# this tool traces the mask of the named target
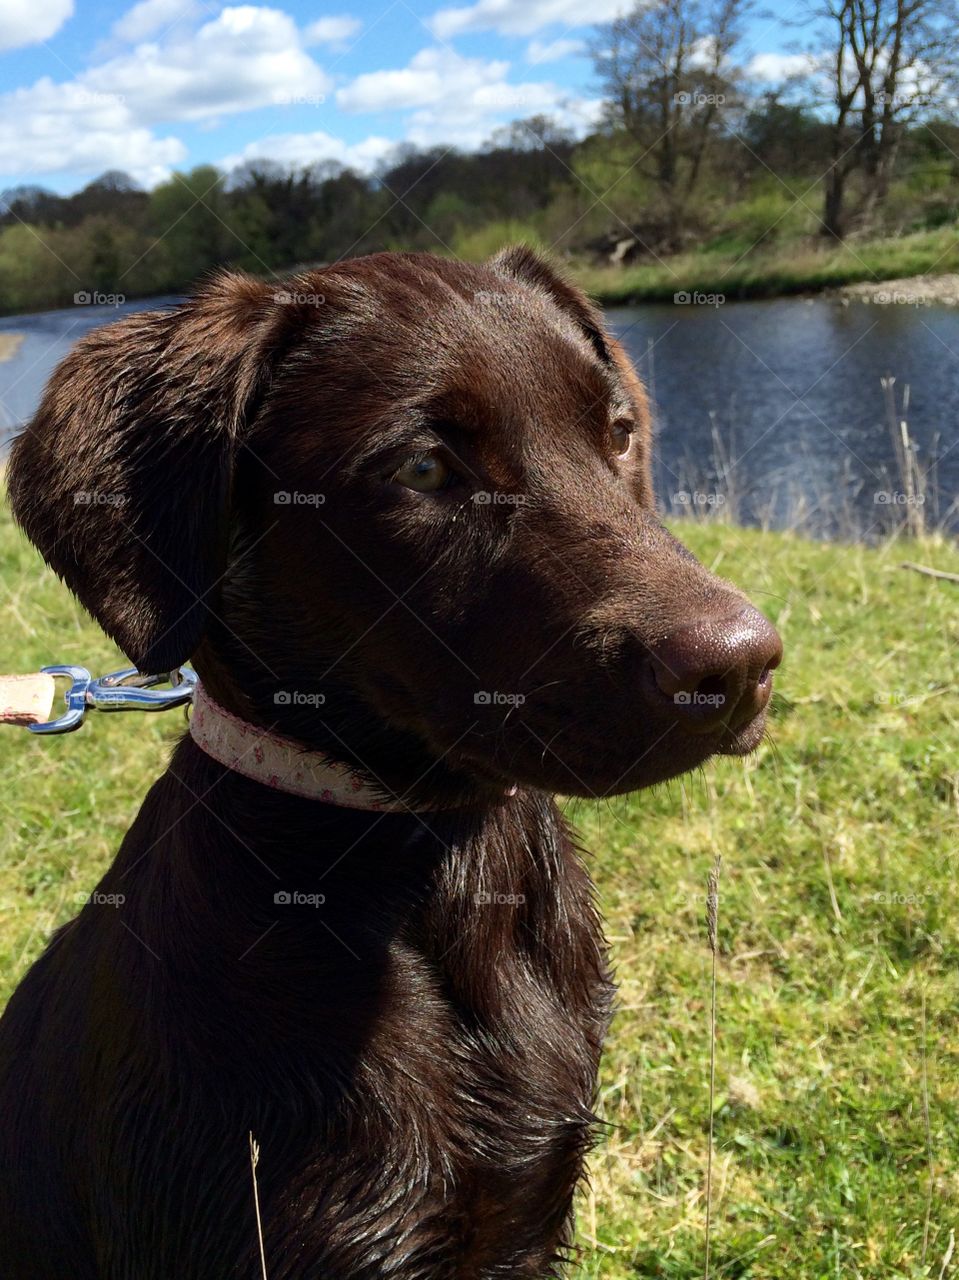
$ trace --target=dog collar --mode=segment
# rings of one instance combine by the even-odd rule
[[[397,798],[385,798],[349,767],[282,735],[270,732],[241,719],[220,706],[198,685],[195,690],[189,732],[196,745],[220,764],[271,789],[344,807],[381,812],[412,812],[414,807]]]

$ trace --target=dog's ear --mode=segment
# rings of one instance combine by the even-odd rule
[[[173,309],[136,314],[85,336],[54,372],[33,421],[14,444],[9,470],[9,494],[15,518],[44,557],[139,670],[154,673],[171,670],[189,658],[199,644],[226,561],[233,457],[293,320],[270,286],[241,275],[223,273],[187,302]]]
[[[516,246],[500,251],[489,263],[490,270],[544,291],[562,311],[574,319],[604,364],[612,366],[632,404],[641,451],[638,473],[639,497],[645,506],[654,507],[654,495],[652,477],[652,430],[649,400],[644,386],[620,342],[607,332],[601,311],[578,287],[563,278],[548,261],[526,246]]]

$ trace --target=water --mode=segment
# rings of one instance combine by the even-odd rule
[[[901,520],[904,494],[880,378],[892,374],[899,409],[908,384],[908,429],[922,470],[930,469],[924,512],[928,520],[959,531],[959,512],[948,510],[959,494],[959,308],[881,306],[823,298],[791,299],[710,305],[648,306],[612,310],[607,316],[650,385],[655,400],[657,493],[666,507],[704,510],[724,498],[743,522],[798,528],[811,533],[876,537]],[[714,435],[722,442],[718,467]]]
[[[22,335],[23,340],[10,360],[0,359],[0,456],[4,453],[12,435],[19,431],[35,410],[48,377],[77,340],[92,329],[135,311],[159,308],[176,300],[167,298],[130,303],[117,307],[79,305],[63,310],[27,315],[0,317],[0,358],[7,335]]]
[[[657,489],[664,507],[701,513],[721,504],[744,522],[798,527],[810,533],[875,536],[892,527],[903,511],[895,496],[902,490],[879,380],[893,374],[900,403],[906,383],[910,388],[909,429],[923,469],[936,463],[939,519],[959,532],[959,512],[947,512],[959,492],[959,311],[943,307],[877,306],[822,298],[729,303],[724,305],[646,306],[611,310],[608,315],[650,386],[655,400]],[[0,363],[0,449],[34,411],[47,377],[81,334],[128,312],[164,305],[169,299],[127,304],[119,309],[77,306],[64,311],[0,318],[0,333],[25,336],[13,359]],[[936,522],[935,490],[926,497],[925,515]]]

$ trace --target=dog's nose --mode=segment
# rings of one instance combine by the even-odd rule
[[[669,702],[676,720],[689,732],[709,733],[723,725],[735,731],[744,727],[764,709],[772,692],[772,671],[782,659],[782,643],[776,630],[759,611],[750,606],[725,619],[702,619],[673,632],[651,650],[654,695],[660,703]]]

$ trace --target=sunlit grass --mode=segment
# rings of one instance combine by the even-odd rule
[[[959,1226],[959,939],[956,873],[959,856],[959,585],[926,580],[897,567],[907,552],[894,543],[877,550],[809,543],[786,535],[688,523],[678,531],[701,557],[747,588],[780,627],[787,648],[771,730],[772,742],[747,761],[723,761],[668,787],[603,806],[576,805],[574,812],[593,859],[621,983],[621,1006],[606,1053],[601,1109],[611,1128],[592,1161],[592,1190],[580,1207],[583,1264],[576,1279],[701,1275],[704,1242],[710,956],[705,921],[706,878],[716,853],[722,853],[713,1275],[777,1278],[939,1276],[951,1230]],[[932,1180],[928,1178],[921,1081],[921,992],[926,991]],[[908,550],[909,557],[956,571],[959,552],[936,540]],[[928,1200],[930,1226],[925,1267],[921,1248]]]
[[[677,292],[716,294],[731,298],[773,296],[840,286],[857,282],[893,279],[925,273],[939,274],[959,270],[959,239],[951,227],[892,238],[872,240],[851,240],[841,246],[812,236],[767,248],[735,243],[721,250],[701,250],[624,267],[594,266],[573,260],[570,271],[583,287],[608,306],[655,300],[671,301]]]

